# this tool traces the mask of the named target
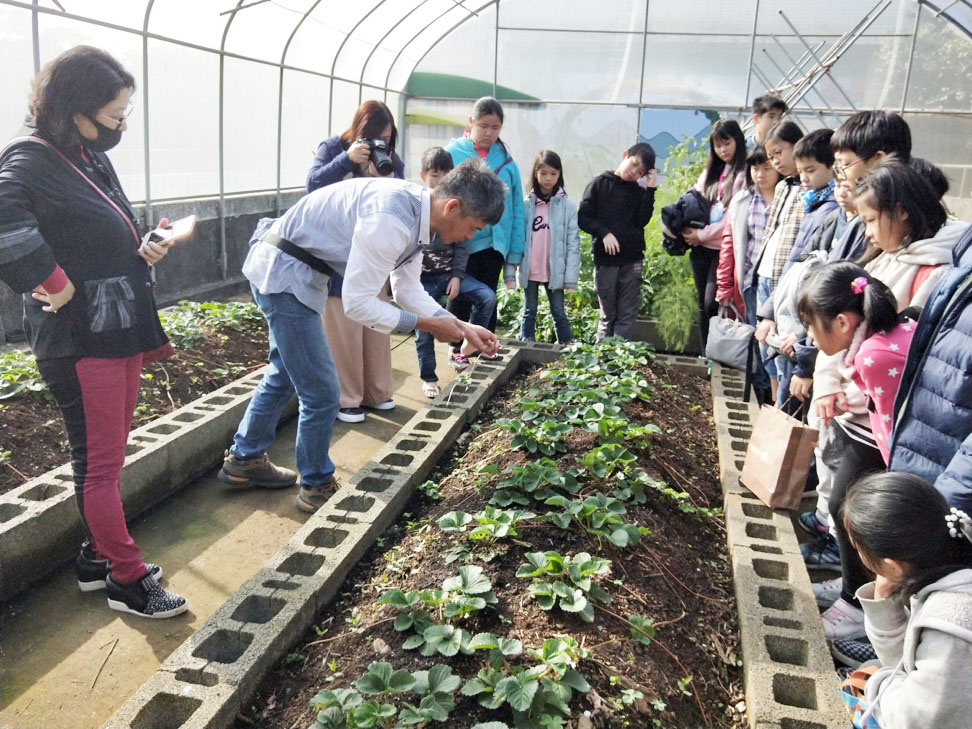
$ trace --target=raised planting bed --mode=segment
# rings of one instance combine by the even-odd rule
[[[264,319],[254,304],[235,302],[182,302],[160,313],[164,327],[175,347],[174,357],[144,367],[133,429],[145,425],[265,365],[267,353],[267,336]],[[31,357],[17,350],[11,350],[0,356],[0,495],[70,461],[70,453],[62,419],[53,399],[42,382]]]
[[[395,522],[353,568],[338,595],[318,612],[311,626],[240,706],[235,728],[323,728],[434,726],[440,721],[459,727],[728,727],[743,725],[736,707],[743,697],[735,606],[726,543],[710,392],[706,381],[659,362],[641,345],[615,342],[595,347],[580,346],[550,367],[525,374],[494,396],[478,420],[461,436]]]

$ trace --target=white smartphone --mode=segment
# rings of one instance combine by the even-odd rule
[[[150,240],[154,242],[163,242],[167,247],[183,241],[193,234],[197,219],[197,215],[190,215],[175,221],[171,222],[167,228],[157,228],[150,233]]]

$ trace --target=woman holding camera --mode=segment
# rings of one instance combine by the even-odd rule
[[[338,420],[350,423],[364,422],[365,417],[362,407],[377,410],[390,410],[394,408],[389,335],[375,331],[351,320],[344,313],[341,297],[342,277],[334,275],[330,280],[329,293],[324,315],[324,327],[338,374],[341,392]],[[307,192],[354,177],[371,176],[392,176],[404,179],[404,164],[395,152],[397,133],[392,114],[385,104],[376,100],[365,101],[356,111],[350,127],[340,135],[329,138],[320,144],[307,179]]]
[[[167,253],[167,245],[141,236],[137,214],[121,189],[119,179],[105,153],[121,141],[131,110],[134,77],[105,51],[77,45],[44,67],[33,82],[26,128],[0,151],[0,279],[23,295],[27,335],[40,372],[62,414],[70,447],[77,502],[85,541],[76,560],[77,581],[82,592],[106,589],[109,608],[152,618],[166,618],[186,611],[187,600],[160,587],[161,568],[145,563],[127,528],[120,493],[120,476],[137,398],[142,364],[171,354],[171,347],[157,315],[149,269]]]

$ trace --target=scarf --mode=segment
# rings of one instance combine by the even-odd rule
[[[833,199],[833,193],[835,184],[835,180],[831,179],[825,186],[813,190],[809,190],[802,193],[803,200],[806,212],[810,212],[821,204],[829,199]]]

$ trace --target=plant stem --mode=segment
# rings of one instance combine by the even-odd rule
[[[665,645],[625,618],[600,605],[595,604],[594,607],[612,616],[626,624],[630,627],[650,640],[652,644],[659,647],[675,661],[684,676],[690,675],[685,667],[677,656],[668,649]],[[693,693],[702,716],[704,724],[708,725],[709,722],[700,697],[694,683],[691,684]]]
[[[689,593],[701,599],[716,602],[720,602],[721,598],[715,598],[699,594],[691,589],[663,564],[656,554],[646,547],[645,548],[646,555],[651,559]]]
[[[343,634],[329,638],[318,640],[308,643],[303,646],[303,649],[316,645],[328,643],[348,635],[347,633],[341,633]],[[360,630],[359,632],[364,633],[382,624],[395,620],[397,616],[393,616],[378,621]]]

